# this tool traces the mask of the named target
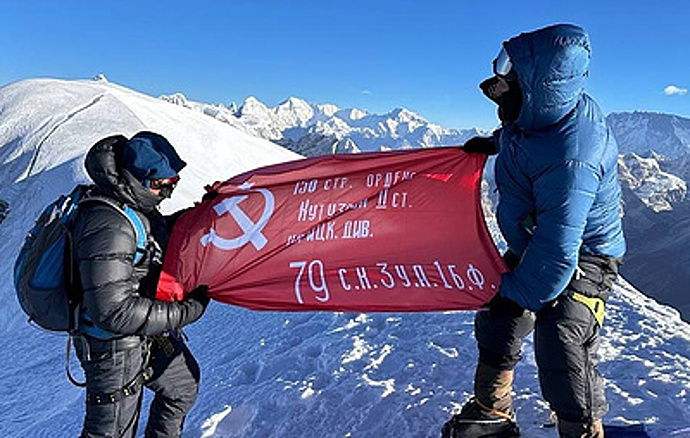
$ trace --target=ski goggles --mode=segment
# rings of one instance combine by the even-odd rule
[[[153,189],[163,189],[165,188],[174,189],[180,180],[180,176],[174,176],[174,177],[158,179],[150,180],[148,182],[148,188]]]
[[[495,75],[501,77],[505,77],[509,74],[512,69],[513,65],[511,60],[504,46],[496,57],[493,61],[493,71]]]

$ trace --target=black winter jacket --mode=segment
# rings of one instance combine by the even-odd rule
[[[74,228],[74,241],[75,255],[83,291],[85,309],[97,327],[120,336],[133,335],[150,335],[177,329],[198,319],[203,312],[203,307],[196,301],[164,302],[153,299],[160,269],[160,258],[149,252],[135,267],[133,263],[136,247],[136,234],[130,222],[119,212],[105,203],[91,202],[81,205]],[[86,169],[96,185],[95,193],[128,205],[139,215],[146,229],[149,246],[155,246],[154,241],[163,248],[167,243],[169,230],[156,207],[162,198],[152,194],[127,171],[118,167],[116,158],[122,145],[127,139],[121,136],[114,136],[100,141],[88,152],[85,163]]]

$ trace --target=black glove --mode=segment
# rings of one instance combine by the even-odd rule
[[[218,195],[218,192],[213,190],[210,190],[208,186],[206,188],[207,192],[202,196],[202,202],[213,199]]]
[[[170,230],[171,229],[172,229],[175,224],[180,217],[184,214],[193,209],[195,207],[186,207],[188,208],[181,209],[169,215],[165,216],[164,216],[166,223]]]
[[[493,315],[500,316],[504,316],[517,317],[522,316],[525,311],[525,309],[513,301],[500,295],[500,293],[496,293],[496,294],[489,303],[489,310]]]
[[[466,143],[462,146],[462,150],[468,153],[480,153],[488,155],[493,155],[498,152],[497,148],[493,140],[493,137],[474,137],[464,142]]]
[[[182,305],[181,314],[181,322],[180,326],[184,326],[198,320],[203,314],[210,301],[208,294],[208,287],[205,285],[200,285],[188,293],[180,303]]]
[[[195,300],[202,304],[205,308],[209,304],[210,298],[208,295],[208,285],[200,285],[185,295],[185,299]]]
[[[503,260],[509,270],[510,271],[514,271],[519,264],[521,259],[511,250],[509,248],[503,255]]]

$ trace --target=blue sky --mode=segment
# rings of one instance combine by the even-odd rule
[[[490,74],[490,64],[504,40],[519,33],[561,21],[582,25],[589,31],[594,49],[588,91],[599,101],[605,112],[639,110],[669,112],[690,118],[690,94],[683,94],[690,86],[690,4],[685,1],[626,1],[622,0],[538,1],[389,0],[291,1],[234,0],[222,1],[57,1],[6,0],[1,3],[0,50],[0,85],[32,77],[79,79],[102,73],[111,81],[154,96],[182,91],[189,99],[211,103],[240,103],[251,94],[272,107],[292,95],[317,103],[333,103],[341,107],[356,107],[379,113],[403,106],[445,127],[493,127],[497,122],[495,107],[482,96],[477,84]],[[670,96],[663,92],[671,84],[679,90]]]

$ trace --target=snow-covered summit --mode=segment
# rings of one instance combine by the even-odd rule
[[[213,302],[205,316],[186,331],[202,369],[201,389],[196,405],[186,420],[185,437],[439,437],[441,424],[470,396],[477,352],[473,333],[473,312],[442,312],[411,314],[379,314],[255,312]],[[264,140],[257,139],[209,115],[205,107],[177,96],[174,104],[109,83],[89,81],[30,80],[0,87],[0,212],[10,212],[0,224],[0,277],[0,322],[1,368],[0,437],[77,436],[81,427],[85,392],[69,384],[63,370],[65,337],[47,334],[25,324],[13,295],[11,269],[16,252],[38,211],[59,193],[68,191],[74,183],[85,181],[83,154],[96,140],[111,134],[130,135],[141,129],[153,129],[169,138],[189,165],[172,200],[166,201],[171,209],[187,206],[201,194],[203,185],[261,165],[293,159],[296,155]],[[601,366],[611,410],[605,421],[612,424],[647,423],[655,438],[682,437],[690,431],[690,326],[679,319],[678,312],[646,297],[620,278],[608,306],[601,350]],[[539,392],[532,340],[526,340],[524,358],[517,368],[515,407],[524,437],[553,438],[556,431],[540,427],[550,413]],[[343,117],[318,122],[335,130],[350,126]],[[72,370],[79,374],[74,358]],[[366,118],[361,113],[350,120]],[[340,111],[330,107],[331,116]]]
[[[304,126],[311,122],[312,120],[318,112],[310,104],[303,100],[293,97],[291,97],[280,104],[274,109],[274,113],[277,119],[281,121],[286,127],[299,126]]]
[[[648,158],[641,157],[633,152],[619,157],[619,175],[622,184],[630,188],[644,204],[655,212],[670,210],[676,205],[686,200],[687,192],[687,183],[681,178],[661,170],[658,160],[655,154]]]
[[[354,108],[350,108],[346,109],[339,110],[333,114],[343,120],[349,122],[361,119],[368,115],[366,111]]]

